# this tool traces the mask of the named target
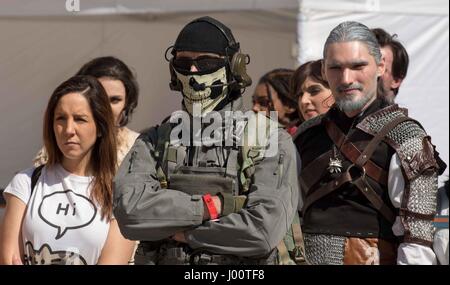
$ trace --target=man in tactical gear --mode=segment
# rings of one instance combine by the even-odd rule
[[[280,127],[272,128],[264,143],[252,145],[238,142],[242,138],[256,132],[264,132],[257,123],[255,128],[249,126],[251,119],[247,120],[233,116],[227,116],[227,112],[242,110],[241,90],[251,84],[251,79],[246,73],[247,55],[241,53],[239,46],[228,27],[211,17],[202,17],[191,22],[182,29],[171,51],[173,57],[169,59],[171,76],[170,89],[180,91],[183,96],[182,106],[188,116],[173,116],[160,126],[153,127],[139,137],[122,164],[114,181],[114,213],[122,233],[129,239],[142,240],[136,254],[136,264],[276,264],[289,262],[281,257],[278,248],[290,258],[300,258],[299,243],[282,243],[291,227],[296,211],[299,192],[297,175],[295,147],[289,135]],[[201,133],[205,133],[209,125],[204,125],[205,118],[213,112],[225,120],[212,131],[217,136],[214,145],[197,142],[198,132],[189,127],[201,124]],[[269,118],[259,115],[257,121],[273,122]],[[267,150],[276,145],[276,151],[269,155]],[[232,144],[222,144],[226,140]]]
[[[384,71],[384,63],[381,59],[380,48],[374,35],[366,26],[356,22],[343,22],[332,30],[325,44],[322,71],[330,85],[336,103],[329,112],[305,122],[300,128],[295,143],[300,153],[302,165],[300,184],[302,194],[306,196],[302,210],[306,257],[311,264],[436,264],[436,258],[432,248],[434,228],[433,221],[436,210],[437,176],[443,172],[446,166],[439,157],[429,137],[418,122],[408,117],[406,110],[377,98],[377,81]]]

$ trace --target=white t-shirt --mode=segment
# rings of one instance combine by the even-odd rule
[[[3,192],[14,195],[27,204],[27,208],[22,227],[22,234],[25,256],[25,263],[30,264],[96,264],[107,237],[110,223],[105,220],[101,220],[100,209],[97,203],[90,199],[90,183],[94,177],[77,176],[66,171],[59,163],[51,168],[44,167],[31,197],[31,177],[34,167],[17,174]]]

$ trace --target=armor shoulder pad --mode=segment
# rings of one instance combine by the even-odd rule
[[[396,126],[394,129],[387,134],[385,140],[390,146],[394,148],[400,159],[407,178],[411,180],[429,169],[439,169],[435,157],[434,147],[431,143],[430,138],[420,124],[415,121],[406,121]]]
[[[421,124],[412,119],[400,123],[396,126],[385,136],[384,141],[393,148],[399,157],[408,181],[413,179],[424,172],[429,169],[439,169],[436,161],[434,147],[431,143],[430,138],[425,131]],[[396,105],[392,105],[377,112],[365,118],[357,127],[362,130],[372,135],[376,135],[385,125],[401,117],[407,117],[407,110],[400,108]]]
[[[297,131],[293,136],[293,140],[294,140],[300,135],[305,132],[309,129],[313,127],[317,126],[321,124],[323,119],[325,116],[325,114],[321,114],[302,123],[299,127]]]
[[[382,109],[368,116],[361,121],[356,127],[367,133],[372,135],[376,135],[384,126],[400,117],[407,117],[407,110],[399,107],[395,104]]]

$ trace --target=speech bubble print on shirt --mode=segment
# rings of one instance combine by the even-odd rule
[[[75,193],[71,190],[64,191],[60,191],[44,196],[38,210],[38,213],[42,220],[51,226],[57,228],[57,234],[55,238],[57,240],[64,236],[67,231],[71,229],[76,229],[84,227],[90,224],[93,220],[96,214],[97,210],[94,204],[86,197]]]

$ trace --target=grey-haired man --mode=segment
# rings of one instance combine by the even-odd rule
[[[433,220],[436,210],[437,177],[446,167],[435,151],[430,138],[419,123],[407,116],[407,110],[394,105],[389,106],[385,101],[377,98],[377,84],[385,69],[377,39],[367,27],[357,22],[343,22],[332,30],[324,46],[323,73],[330,85],[336,104],[328,113],[310,120],[303,124],[295,141],[301,156],[302,170],[300,179],[302,192],[306,196],[303,208],[303,227],[307,259],[314,264],[436,264],[436,257],[431,247],[434,233]]]

